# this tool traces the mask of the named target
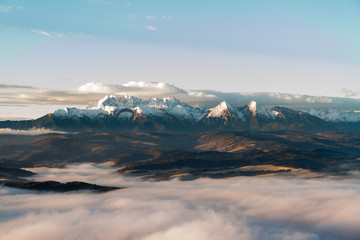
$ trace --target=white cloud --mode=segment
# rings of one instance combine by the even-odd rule
[[[28,130],[16,130],[7,128],[3,128],[1,129],[0,130],[0,135],[8,135],[6,134],[13,135],[39,135],[53,133],[65,133],[65,132],[49,130],[50,129],[39,128],[35,128]]]
[[[217,99],[217,96],[213,94],[209,94],[199,91],[192,91],[188,92],[189,96],[199,98],[205,98],[203,99],[210,98]]]
[[[185,91],[178,88],[173,85],[163,82],[153,82],[135,81],[131,81],[121,86],[131,88],[137,89],[135,88],[146,89],[161,89],[166,91],[177,92],[185,92]]]
[[[358,95],[358,94],[357,92],[347,88],[342,88],[342,92],[344,93],[346,97],[353,97]]]
[[[131,18],[135,18],[137,17],[133,14],[129,14],[127,15]]]
[[[68,168],[58,169],[39,168],[30,170],[41,173],[36,180],[83,181],[106,185],[124,186],[129,188],[102,194],[73,193],[69,194],[42,194],[0,187],[0,210],[3,214],[0,220],[0,239],[108,239],[170,239],[174,240],[179,239],[213,240],[222,239],[267,239],[271,240],[286,239],[317,240],[324,239],[357,239],[360,233],[358,226],[360,219],[360,190],[358,186],[358,179],[337,180],[333,179],[311,179],[268,177],[264,178],[252,177],[240,177],[225,179],[200,179],[193,181],[146,182],[133,178],[125,178],[113,173],[114,169],[103,166],[97,168],[89,163]]]
[[[46,36],[52,38],[53,36],[51,33],[47,32],[46,32],[42,30],[31,29],[30,31],[36,33]]]
[[[161,82],[142,82],[144,81],[136,82],[132,81],[124,84],[114,84],[92,83],[87,83],[79,87],[79,91],[83,93],[89,92],[94,93],[114,94],[125,95],[145,96],[149,96],[155,95],[153,96],[166,95],[173,94],[186,93],[186,91],[175,86],[167,83]]]
[[[156,16],[146,15],[144,15],[144,19],[145,18],[149,20],[153,20],[156,19]]]
[[[9,5],[0,5],[0,12],[6,12],[4,13],[9,12],[15,10],[21,10],[25,8],[23,6]]]
[[[83,85],[82,85],[77,89],[81,92],[100,92],[105,93],[111,90],[111,86],[100,83],[96,83],[90,82],[92,83],[87,83]]]
[[[166,15],[162,15],[162,19],[171,20],[172,18],[171,17]]]
[[[166,15],[161,15],[160,17],[148,15],[144,15],[144,19],[145,17],[146,19],[151,21],[156,19],[159,18],[165,20],[172,20],[172,18],[170,16]]]
[[[147,28],[145,29],[152,31],[158,31],[158,29],[156,27],[149,25],[145,27]]]
[[[47,37],[54,38],[52,37],[56,37],[60,38],[64,36],[64,34],[60,33],[50,32],[52,33],[41,30],[34,29],[30,29],[30,31],[35,33],[43,35]]]
[[[313,103],[332,103],[332,99],[328,97],[306,97],[306,102]]]

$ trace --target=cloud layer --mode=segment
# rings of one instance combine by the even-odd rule
[[[92,82],[81,85],[77,90],[44,90],[40,89],[15,93],[14,92],[8,93],[4,92],[0,99],[3,103],[26,104],[67,104],[71,105],[86,104],[91,101],[96,101],[107,94],[111,94],[120,96],[125,95],[130,95],[142,98],[159,97],[165,97],[174,96],[186,102],[197,104],[213,105],[225,100],[235,105],[243,105],[253,100],[265,105],[271,105],[290,106],[303,108],[312,107],[348,107],[358,109],[360,106],[360,100],[349,98],[340,98],[321,96],[312,96],[296,94],[256,92],[222,92],[211,90],[185,90],[164,82],[129,82],[125,84],[116,84],[94,83]],[[25,88],[32,88],[29,86],[1,85],[0,88],[7,89],[14,88],[18,89]]]
[[[70,169],[34,169],[41,173],[40,179],[51,179],[58,178],[62,181],[79,180],[102,184],[125,186],[130,188],[103,194],[75,193],[69,194],[40,194],[1,187],[0,202],[0,239],[6,239],[157,239],[265,239],[356,239],[360,233],[358,226],[360,219],[360,190],[357,180],[346,180],[283,178],[270,178],[240,177],[221,180],[200,179],[195,181],[145,182],[139,180],[113,175],[111,169],[84,164]]]

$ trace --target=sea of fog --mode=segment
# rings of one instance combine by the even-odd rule
[[[85,192],[61,193],[48,193],[14,189],[0,186],[0,240],[7,240],[78,239],[141,239],[145,240],[180,239],[194,240],[251,239],[297,240],[304,239],[360,239],[360,189],[359,178],[333,179],[328,178],[310,179],[290,177],[239,177],[224,179],[201,179],[183,182],[178,180],[159,182],[142,181],[136,178],[128,178],[115,174],[113,169],[105,166],[82,164],[61,169],[39,168],[29,169],[38,173],[35,180],[78,181],[128,188],[100,194]]]

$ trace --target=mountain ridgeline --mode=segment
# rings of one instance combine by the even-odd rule
[[[194,107],[178,100],[174,97],[161,99],[155,98],[144,100],[131,96],[119,97],[111,96],[107,96],[96,103],[90,104],[83,109],[75,108],[71,108],[59,109],[54,112],[34,120],[12,121],[4,121],[0,122],[0,128],[4,128],[19,129],[23,130],[35,128],[45,128],[55,130],[75,132],[95,131],[150,132],[199,132],[213,130],[250,130],[265,131],[284,130],[314,132],[342,130],[360,130],[360,118],[347,122],[332,120],[326,115],[315,116],[316,111],[312,110],[311,114],[304,111],[298,111],[283,107],[266,108],[253,101],[242,107],[235,107],[224,101],[212,108],[203,107]]]

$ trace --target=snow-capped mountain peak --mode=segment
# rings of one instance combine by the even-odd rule
[[[229,104],[225,101],[222,102],[216,106],[210,109],[208,114],[207,117],[223,117],[227,115],[235,114],[236,112],[236,110]]]
[[[116,97],[112,95],[108,96],[108,95],[103,98],[104,99],[99,100],[96,109],[105,109],[108,105],[108,107],[127,108],[133,108],[139,105],[143,102],[142,100],[133,96],[125,95],[126,96]]]
[[[244,112],[246,116],[251,117],[255,117],[255,116],[266,119],[274,119],[276,118],[276,114],[270,109],[265,107],[258,104],[254,101],[250,101],[243,109]]]
[[[221,110],[231,109],[233,107],[226,102],[227,101],[223,101],[215,107],[216,109]]]
[[[360,111],[345,111],[337,109],[304,109],[303,112],[306,112],[310,114],[326,121],[337,122],[359,122],[360,120]]]
[[[235,107],[224,101],[212,108],[204,107],[196,108],[173,97],[167,98],[153,98],[145,100],[131,96],[124,96],[118,97],[110,95],[101,99],[96,103],[89,105],[84,108],[68,108],[56,110],[52,115],[56,121],[69,121],[69,124],[73,121],[79,124],[89,124],[90,119],[92,124],[97,124],[102,125],[118,123],[119,128],[124,127],[131,123],[133,128],[134,126],[149,127],[164,127],[164,126],[176,128],[181,126],[187,128],[211,129],[223,126],[236,129],[263,128],[273,129],[274,128],[284,129],[296,127],[302,128],[312,124],[322,128],[333,129],[334,125],[327,125],[327,122],[337,123],[346,122],[360,122],[360,112],[340,112],[333,110],[309,110],[310,114],[296,111],[288,108],[280,107],[266,108],[253,101],[242,107]],[[322,118],[325,122],[319,122]]]
[[[257,111],[257,103],[254,101],[252,101],[247,104],[248,108],[253,114],[254,115],[256,115]]]
[[[166,98],[161,98],[163,99],[157,98],[152,98],[146,101],[143,101],[143,105],[145,105],[149,107],[164,108],[172,108],[178,105],[188,105],[186,104],[181,102],[177,99],[174,97],[170,97]]]

